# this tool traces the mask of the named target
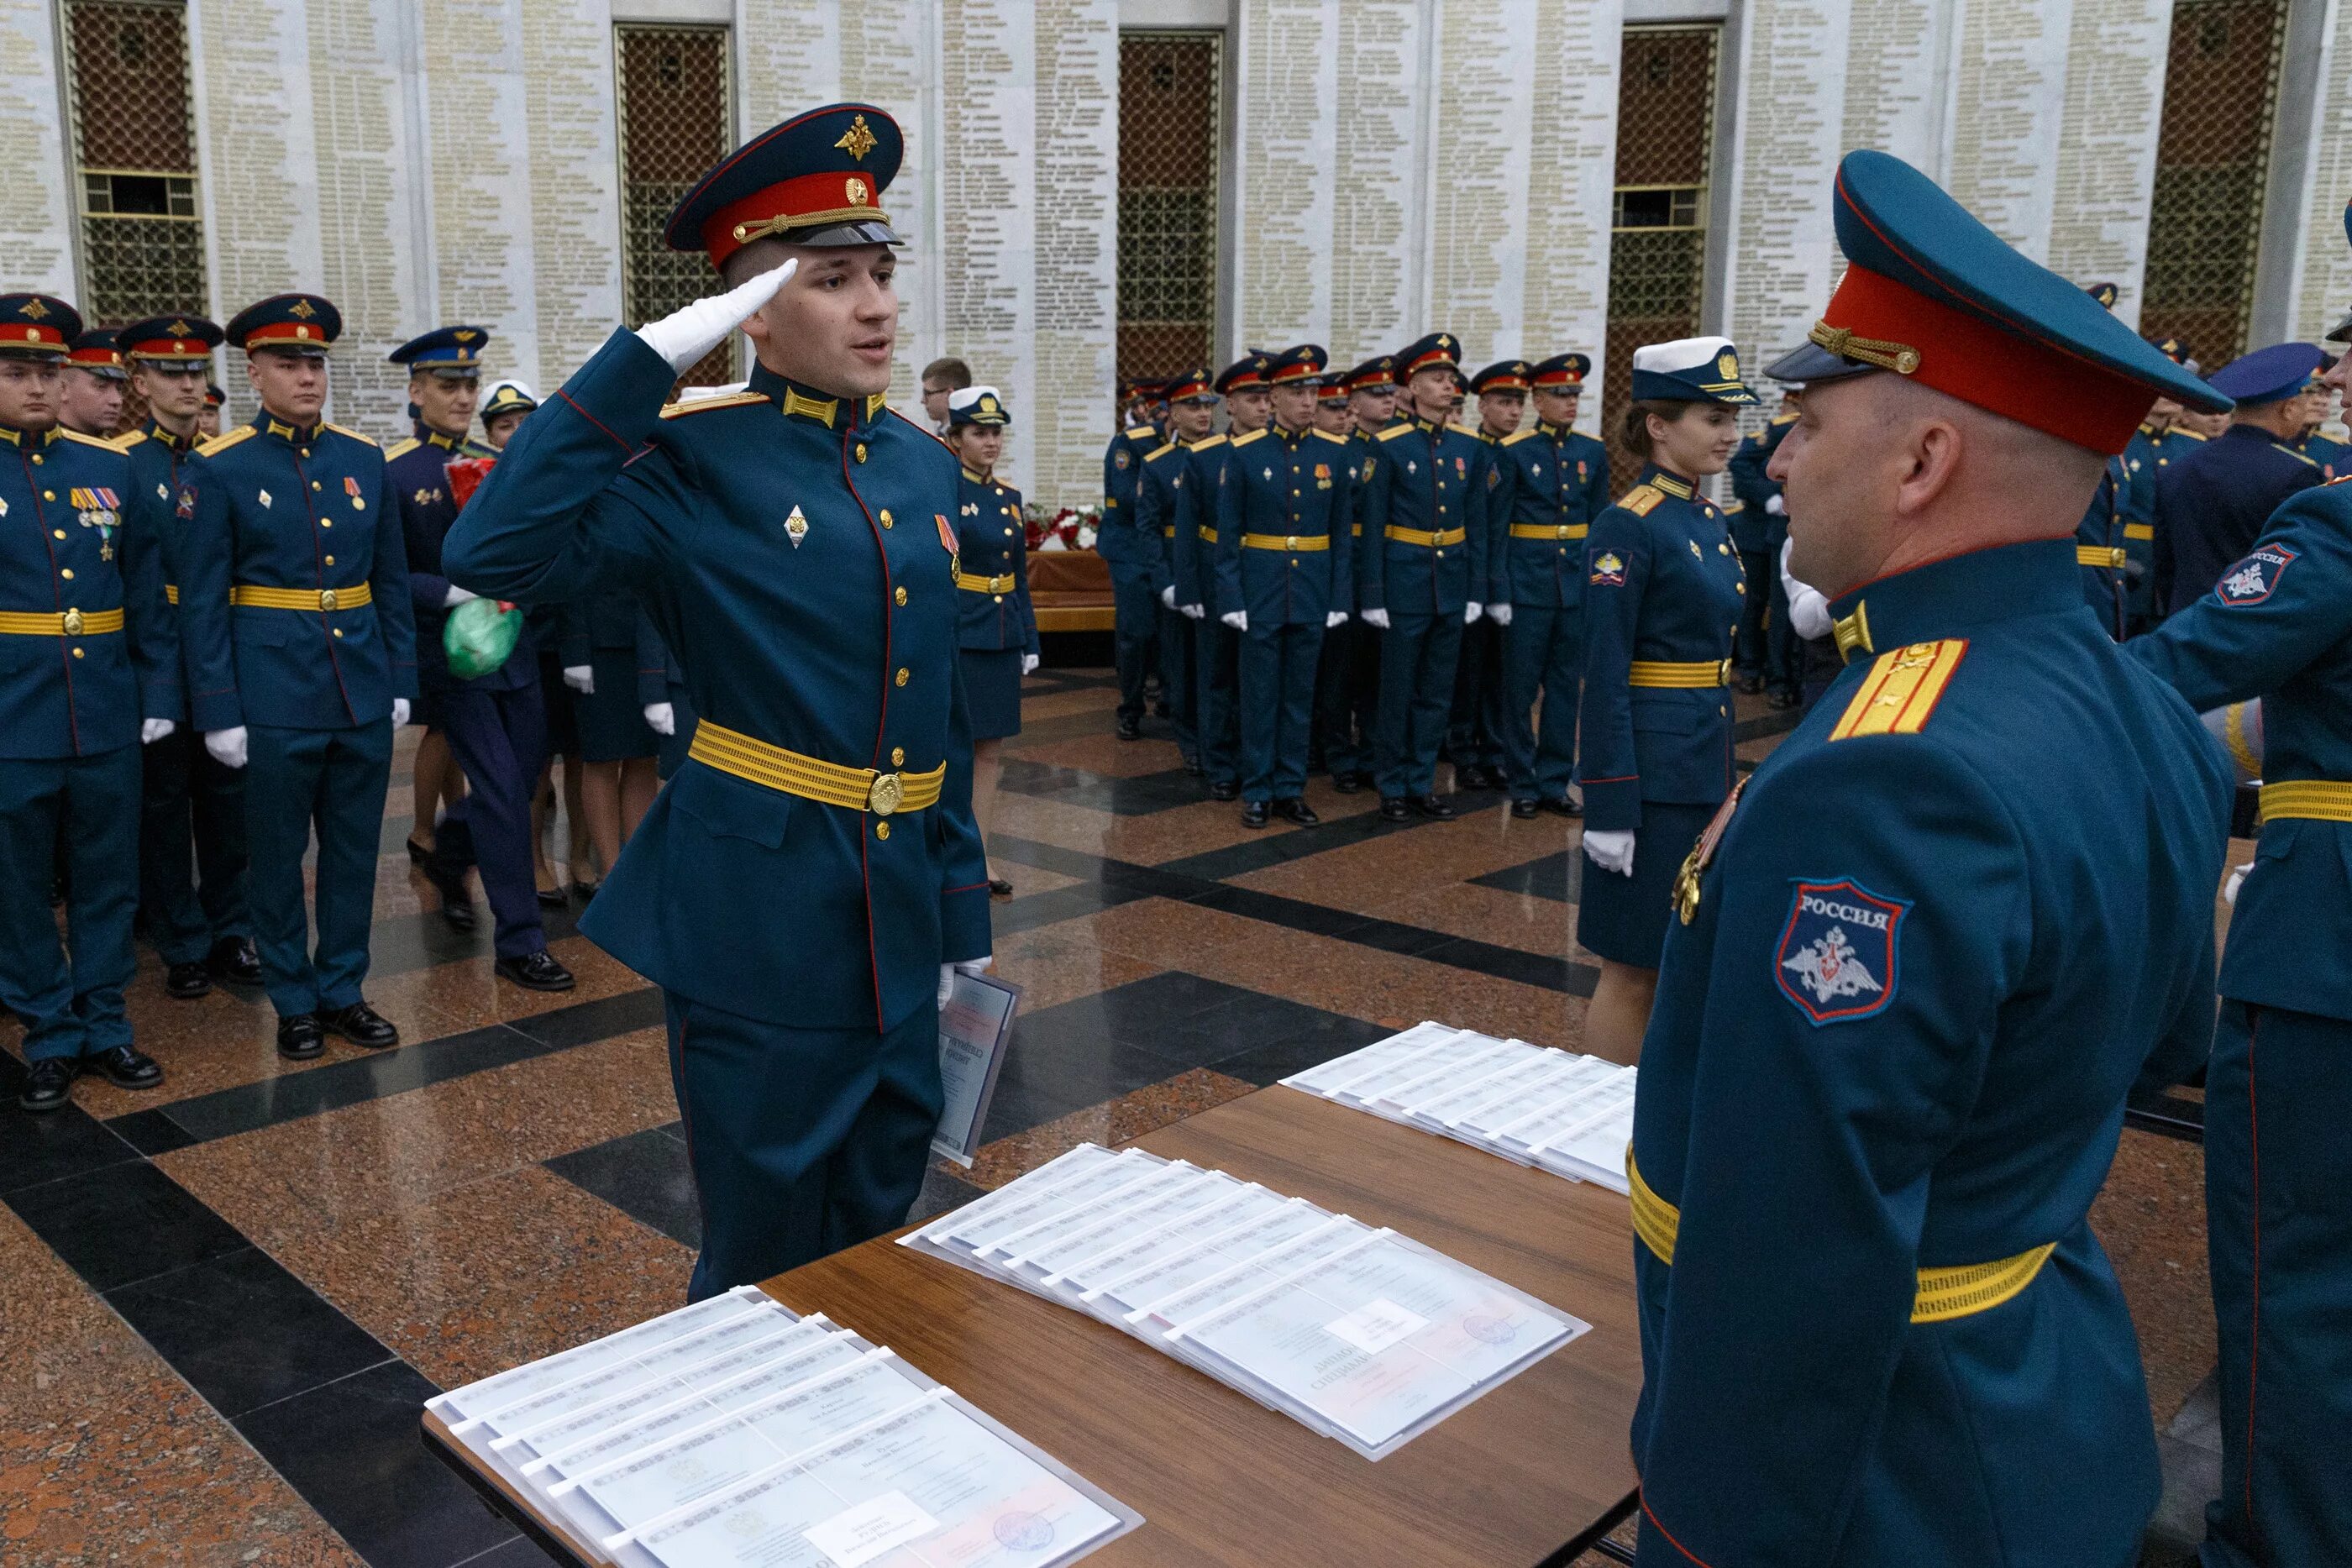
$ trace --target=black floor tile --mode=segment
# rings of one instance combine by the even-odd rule
[[[194,1389],[231,1419],[265,1406],[392,1359],[390,1351],[257,1248],[249,1247],[110,1291],[105,1298]]]
[[[1093,1106],[1168,1078],[1175,1071],[1169,1058],[1132,1043],[1098,1035],[1023,1039],[1017,1030],[996,1084],[982,1141]],[[1022,1117],[1021,1128],[1007,1128],[1002,1123],[1012,1113]]]
[[[105,1125],[141,1155],[151,1158],[193,1145],[199,1141],[173,1119],[167,1107],[121,1114],[109,1119]]]
[[[546,1168],[655,1229],[690,1248],[699,1249],[701,1237],[700,1212],[686,1144],[667,1128],[651,1128],[546,1160]]]
[[[1315,828],[1255,837],[1236,844],[1170,862],[1158,868],[1160,872],[1221,882],[1349,845],[1413,830],[1430,821],[1414,815],[1402,822],[1389,822],[1375,810],[1326,821]],[[1447,797],[1458,815],[1466,816],[1497,807],[1505,798],[1496,794],[1481,793]]]
[[[1025,1051],[1080,1052],[1099,1042],[1117,1041],[1145,1046],[1171,1028],[1204,1010],[1256,993],[1174,969],[1015,1019],[1011,1061]]]
[[[1381,1026],[1281,998],[1251,993],[1196,1015],[1143,1044],[1186,1068],[1204,1067],[1260,1084],[1268,1080],[1255,1076],[1268,1061],[1305,1058],[1301,1067],[1286,1069],[1278,1077],[1383,1038],[1393,1031]],[[1234,1062],[1242,1063],[1246,1071],[1234,1071]]]
[[[520,1536],[482,1554],[467,1560],[455,1568],[552,1568],[568,1559],[560,1560],[528,1537]]]
[[[247,1239],[153,1166],[135,1160],[7,1195],[7,1205],[93,1290],[103,1292],[247,1247]]]
[[[992,913],[992,932],[1000,941],[1006,936],[1065,920],[1078,918],[1150,895],[1138,889],[1107,887],[1095,882],[1031,894],[996,904]]]
[[[1186,902],[1318,936],[1340,937],[1368,924],[1368,917],[1360,914],[1244,887],[1210,883]]]
[[[1395,1031],[1375,1025],[1343,1019],[1339,1025],[1299,1030],[1218,1061],[1212,1065],[1213,1071],[1263,1087],[1386,1037]]]
[[[22,1087],[26,1071],[15,1058],[0,1052],[0,1195],[87,1174],[136,1158],[139,1152],[106,1125],[74,1105],[37,1115],[21,1112],[14,1103]]]
[[[555,1050],[569,1049],[646,1029],[665,1027],[664,1000],[659,988],[649,987],[516,1019],[507,1026]]]
[[[1465,938],[1454,938],[1418,955],[1430,961],[1443,963],[1492,977],[1509,980],[1589,998],[1600,976],[1597,967],[1573,962],[1565,958]]]
[[[1585,858],[1579,850],[1569,852],[1549,854],[1524,863],[1468,879],[1473,884],[1566,904],[1576,902],[1580,894],[1580,868]]]
[[[439,1390],[407,1365],[395,1361],[249,1413],[234,1422],[238,1431],[373,1568],[447,1568],[472,1559],[519,1534],[451,1471],[427,1453],[421,1434],[422,1405]]]
[[[1013,753],[1003,758],[999,787],[1011,792],[1076,805],[1121,816],[1143,816],[1207,800],[1202,781],[1178,768],[1126,777],[1114,777],[1034,761]]]
[[[170,1107],[170,1117],[195,1141],[205,1142],[378,1099],[546,1053],[553,1048],[507,1025],[498,1024],[395,1048],[179,1102]]]

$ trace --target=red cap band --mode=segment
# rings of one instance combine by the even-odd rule
[[[68,364],[120,369],[122,363],[121,353],[112,347],[93,346],[73,349],[67,357]]]
[[[1573,371],[1566,368],[1538,373],[1531,383],[1536,389],[1548,390],[1562,388],[1573,391],[1580,389],[1582,377]]]
[[[323,329],[309,322],[271,322],[247,330],[242,346],[247,349],[286,344],[327,348],[329,340]]]
[[[1284,363],[1277,366],[1267,382],[1267,385],[1282,385],[1299,381],[1319,379],[1323,373],[1322,370],[1302,361]]]
[[[133,358],[166,360],[198,360],[209,357],[210,349],[199,340],[164,338],[140,341],[131,346],[127,353]]]
[[[825,224],[867,221],[887,223],[887,215],[874,204],[875,192],[872,177],[862,173],[830,171],[787,179],[725,206],[704,222],[700,238],[715,268],[744,245],[772,233]]]

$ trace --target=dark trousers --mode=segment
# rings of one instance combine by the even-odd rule
[[[1780,605],[1779,619],[1786,619],[1785,600],[1778,597],[1776,563],[1770,551],[1742,551],[1738,553],[1746,576],[1746,591],[1735,639],[1735,667],[1738,675],[1780,684],[1785,674],[1773,667],[1767,622],[1774,605]]]
[[[157,951],[168,965],[200,961],[219,941],[250,935],[247,904],[247,853],[243,771],[220,765],[205,750],[200,735],[183,724],[166,737],[142,747],[142,781],[139,846],[140,910]]]
[[[545,940],[536,895],[530,824],[530,799],[545,753],[545,720],[541,690],[536,682],[520,687],[492,691],[464,685],[438,694],[441,722],[455,760],[467,780],[467,816],[474,856],[496,924],[494,947],[498,956],[512,958],[544,949]]]
[[[1181,753],[1187,756],[1197,755],[1194,622],[1176,609],[1161,604],[1157,607],[1159,661],[1163,695],[1169,705],[1171,727]]]
[[[137,819],[142,785],[141,747],[133,744],[84,758],[0,761],[0,1004],[15,1014],[26,1030],[23,1051],[28,1061],[90,1055],[131,1043],[122,991],[135,967],[131,929],[138,896]],[[62,946],[49,899],[50,869],[61,850],[67,871],[66,937]]]
[[[1114,660],[1119,692],[1118,718],[1139,721],[1145,711],[1145,684],[1151,662],[1150,650],[1158,636],[1158,615],[1161,607],[1152,587],[1152,570],[1148,564],[1108,562],[1114,591]]]
[[[251,861],[249,896],[255,939],[270,999],[280,1018],[347,1006],[362,999],[381,831],[394,743],[389,719],[331,731],[249,726],[247,800]],[[302,863],[316,830],[316,949],[310,949]]]
[[[1560,800],[1566,796],[1575,763],[1582,651],[1580,607],[1514,606],[1512,624],[1503,630],[1504,737],[1507,786],[1514,800]],[[1539,724],[1532,720],[1538,700],[1542,703]]]
[[[1334,778],[1370,774],[1376,726],[1381,632],[1352,615],[1350,620],[1325,633],[1316,690],[1316,730],[1326,765]]]
[[[2223,1000],[2206,1084],[2206,1179],[2210,1276],[2218,1324],[2222,1469],[2221,1498],[2209,1505],[2204,1568],[2285,1568],[2352,1560],[2352,1021]]]
[[[1292,800],[1303,796],[1313,707],[1316,670],[1326,630],[1319,621],[1302,624],[1252,626],[1240,641],[1239,664],[1242,789],[1244,800]]]
[[[1764,678],[1769,689],[1801,695],[1805,668],[1805,649],[1792,624],[1783,580],[1775,565],[1767,574],[1768,620]],[[1748,586],[1748,596],[1753,598],[1759,591],[1756,580],[1750,577]]]
[[[1503,759],[1502,737],[1496,721],[1500,710],[1501,660],[1499,641],[1505,630],[1482,614],[1479,621],[1462,629],[1445,746],[1446,758],[1457,767],[1475,765],[1490,768],[1501,766]]]
[[[1376,784],[1383,798],[1417,797],[1434,793],[1434,770],[1438,748],[1444,737],[1463,626],[1461,613],[1416,613],[1391,611],[1391,626],[1381,633],[1376,752]]]
[[[884,1233],[901,1224],[922,1186],[930,1138],[943,1107],[936,1010],[924,1006],[892,1030],[796,1029],[741,1017],[666,991],[669,1059],[700,1208],[703,1239],[688,1292],[697,1301],[767,1278]]]
[[[1205,779],[1211,783],[1239,782],[1238,685],[1238,646],[1242,636],[1211,614],[1194,622],[1195,657],[1194,705],[1198,754]]]

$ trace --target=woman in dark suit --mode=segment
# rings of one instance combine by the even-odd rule
[[[1003,738],[1020,732],[1020,682],[1040,661],[1039,639],[1027,582],[1021,493],[993,477],[1010,421],[1002,398],[992,387],[971,387],[950,393],[948,443],[961,459],[957,570],[961,674],[975,746],[972,789],[973,810],[984,845],[992,824]],[[1011,883],[995,877],[992,867],[989,888],[994,896],[1010,897]]]
[[[649,619],[633,594],[601,594],[563,606],[562,682],[572,692],[583,771],[582,807],[597,859],[607,873],[619,858],[620,850],[652,803],[659,787],[656,763],[660,739],[645,716],[647,706],[667,703],[666,651]]]

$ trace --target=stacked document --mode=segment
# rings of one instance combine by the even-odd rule
[[[1142,1522],[1141,1519],[911,1366],[820,1315],[800,1318],[755,1288],[746,1287],[440,1396],[427,1403],[458,1443],[560,1526],[627,1568],[740,1568],[749,1564],[909,1568],[1071,1563]]]
[[[1486,1150],[1517,1163],[1626,1193],[1625,1155],[1632,1134],[1636,1070],[1582,1055],[1426,1022],[1282,1081],[1285,1085]]]
[[[902,1243],[1090,1314],[1376,1460],[1589,1329],[1589,1325],[1406,1238],[1220,1172],[1132,1149],[1118,1153],[1088,1144],[901,1239]]]

